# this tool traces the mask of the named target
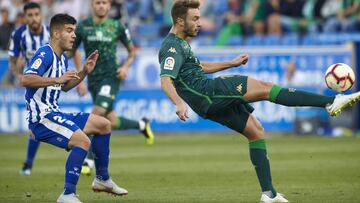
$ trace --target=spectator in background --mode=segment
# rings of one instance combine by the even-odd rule
[[[1,19],[2,17],[2,22],[0,26],[0,34],[1,32],[0,39],[0,49],[3,50],[7,50],[9,41],[11,34],[11,33],[15,27],[15,25],[14,23],[9,21],[9,12],[8,8],[5,7],[0,9]]]
[[[19,27],[24,24],[25,24],[25,17],[23,12],[18,12],[20,13],[17,13],[14,24],[15,24],[15,29]]]
[[[267,29],[267,33],[270,34],[277,35],[281,35],[283,32],[280,19],[280,0],[268,0],[265,4],[265,14],[267,21],[266,20]]]
[[[331,18],[327,20],[326,24],[324,26],[324,32],[351,32],[360,31],[360,1],[358,0],[343,0],[342,2],[340,11],[338,12],[336,17]]]
[[[261,36],[265,33],[265,22],[264,24],[265,16],[265,6],[266,0],[228,0],[229,11],[225,12],[224,17],[226,24],[219,34],[216,44],[219,45],[225,45],[229,39],[233,36],[241,35],[246,36],[253,34]]]
[[[0,0],[0,8],[2,8],[6,7],[9,11],[9,17],[8,17],[10,22],[14,22],[17,14],[18,13],[22,12],[22,9],[25,4],[25,3],[30,2],[27,0]],[[0,18],[0,24],[2,20]]]

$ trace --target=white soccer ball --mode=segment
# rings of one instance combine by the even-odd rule
[[[325,76],[325,81],[327,86],[331,89],[337,92],[344,92],[348,90],[354,85],[355,81],[355,76],[354,72],[351,67],[346,64],[342,63],[335,63],[337,64],[330,65],[327,70]]]

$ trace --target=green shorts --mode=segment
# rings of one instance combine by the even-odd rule
[[[212,103],[207,112],[206,118],[221,124],[230,128],[231,129],[241,133],[244,131],[246,124],[250,114],[254,111],[254,108],[247,103],[243,98],[247,91],[247,76],[234,75],[230,76],[226,76],[215,78],[214,95],[210,98],[212,99]]]
[[[120,85],[120,81],[116,78],[107,78],[90,85],[89,86],[89,90],[91,94],[93,101],[94,105],[99,106],[105,109],[107,113],[111,112],[114,109],[113,106],[114,101],[118,93]]]

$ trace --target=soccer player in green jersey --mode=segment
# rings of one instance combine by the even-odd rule
[[[200,29],[200,21],[199,0],[175,0],[173,4],[171,12],[173,23],[172,29],[168,35],[164,40],[159,51],[159,61],[161,69],[161,84],[162,88],[170,99],[176,105],[176,113],[181,120],[185,121],[188,117],[187,106],[185,102],[197,113],[204,118],[217,122],[230,128],[242,134],[248,139],[249,143],[250,159],[254,166],[262,192],[260,202],[288,202],[282,194],[278,193],[272,183],[269,161],[267,155],[264,130],[260,123],[252,113],[254,109],[247,103],[265,100],[287,106],[310,106],[326,108],[330,115],[334,116],[339,114],[343,109],[351,105],[360,99],[360,92],[348,95],[339,95],[335,97],[325,96],[297,90],[290,88],[283,88],[274,84],[257,80],[253,78],[241,75],[226,76],[213,79],[207,77],[206,74],[212,73],[246,64],[249,58],[249,55],[241,55],[230,61],[220,62],[200,62],[191,49],[188,40],[196,36]]]
[[[118,117],[113,107],[113,103],[119,90],[121,80],[125,80],[129,69],[135,58],[135,50],[128,29],[119,21],[108,18],[108,13],[112,4],[110,0],[91,0],[93,16],[79,23],[76,32],[76,40],[74,46],[76,50],[83,41],[86,57],[95,50],[99,50],[99,57],[94,70],[88,77],[88,87],[95,105],[91,113],[103,116],[110,120],[113,129],[120,130],[133,129],[137,129],[146,137],[146,144],[152,145],[154,142],[154,136],[148,119],[144,118],[138,121],[133,120],[122,117]],[[129,56],[122,66],[117,65],[116,52],[117,44],[119,41],[125,46]],[[81,68],[81,61],[78,57],[74,57],[76,67]],[[82,86],[77,90],[82,94],[86,94],[86,89]],[[85,172],[87,168],[83,166]]]

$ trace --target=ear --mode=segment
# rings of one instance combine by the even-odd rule
[[[185,24],[185,23],[184,19],[179,17],[178,19],[177,17],[177,24],[181,25],[179,26],[184,26]]]
[[[58,29],[54,30],[53,35],[55,39],[59,39],[60,37],[60,31],[61,30]]]

